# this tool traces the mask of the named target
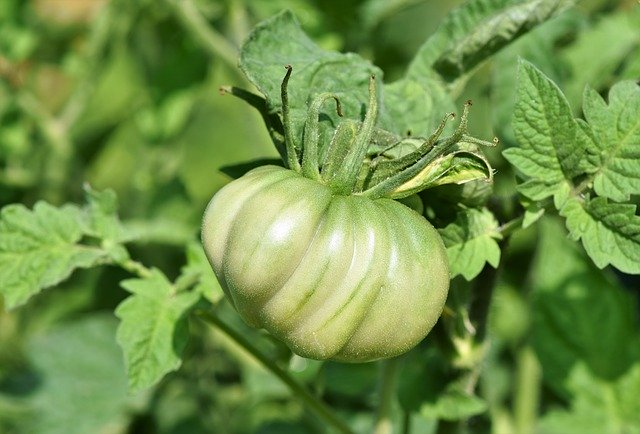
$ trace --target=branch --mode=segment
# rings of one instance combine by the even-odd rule
[[[352,434],[351,430],[344,421],[337,417],[333,410],[311,393],[301,384],[287,372],[281,368],[272,360],[264,354],[256,347],[244,336],[232,328],[215,315],[205,311],[197,312],[204,321],[214,326],[232,339],[252,355],[270,371],[287,385],[296,397],[303,401],[304,404],[326,423],[344,434]]]

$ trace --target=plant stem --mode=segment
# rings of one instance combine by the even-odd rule
[[[349,434],[353,433],[346,423],[339,418],[330,407],[308,391],[306,388],[257,348],[244,336],[232,328],[218,317],[206,311],[200,311],[199,316],[205,321],[216,327],[232,339],[252,355],[270,371],[288,386],[297,398],[303,401],[304,404],[326,423],[342,433]]]
[[[511,235],[514,231],[520,229],[524,220],[524,214],[523,214],[501,225],[498,229],[503,237],[507,237]]]
[[[538,361],[533,350],[530,346],[525,346],[518,351],[517,358],[517,367],[516,388],[513,407],[515,430],[520,434],[531,434],[534,432],[536,416],[538,412],[540,393],[541,369]]]
[[[490,305],[493,295],[493,291],[495,287],[499,271],[504,261],[503,255],[510,238],[508,236],[499,242],[501,254],[501,260],[499,266],[495,269],[487,264],[484,268],[481,273],[476,279],[476,284],[473,291],[475,297],[471,304],[469,311],[469,316],[476,329],[475,337],[477,341],[481,341],[485,338]]]
[[[374,434],[393,434],[393,426],[391,418],[391,412],[396,390],[396,383],[399,365],[398,357],[392,359],[381,361],[381,373],[379,391],[379,399],[378,410],[374,430]]]
[[[175,11],[178,19],[185,28],[209,54],[220,59],[229,66],[237,74],[237,68],[238,50],[221,34],[212,28],[197,8],[192,0],[165,0]]]
[[[319,136],[319,116],[322,105],[328,98],[333,98],[336,103],[336,110],[338,115],[342,117],[341,105],[337,95],[330,93],[322,93],[315,97],[310,106],[304,128],[304,137],[302,157],[302,174],[309,179],[320,180],[318,148]]]
[[[143,264],[137,261],[130,259],[126,260],[126,261],[118,263],[122,268],[137,276],[141,278],[145,278],[150,277],[152,273],[151,269],[150,269]]]
[[[281,84],[282,123],[283,127],[286,151],[286,157],[285,162],[289,169],[301,172],[301,167],[299,162],[293,134],[293,124],[290,115],[288,96],[288,83],[293,70],[291,65],[285,65],[286,73]]]

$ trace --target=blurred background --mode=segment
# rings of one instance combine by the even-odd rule
[[[175,277],[185,260],[184,245],[197,237],[201,215],[212,194],[231,179],[220,167],[277,155],[258,114],[244,102],[220,94],[219,86],[230,84],[251,89],[236,66],[239,47],[255,24],[286,8],[294,11],[306,32],[324,49],[357,52],[383,69],[386,82],[400,77],[416,51],[458,1],[375,0],[1,0],[0,5],[0,206],[20,202],[30,207],[40,199],[57,205],[83,201],[82,184],[118,192],[120,216],[145,234],[146,243],[131,247],[137,258]],[[113,309],[127,294],[118,287],[126,272],[109,267],[77,273],[55,291],[46,291],[23,308],[5,313],[0,299],[0,434],[222,433],[275,433],[323,431],[281,384],[225,338],[199,324],[192,324],[193,337],[184,367],[153,390],[134,396],[128,395],[121,353],[112,337],[116,326]],[[613,378],[629,366],[609,367],[602,351],[624,351],[617,348],[590,344],[601,333],[590,318],[624,310],[606,338],[610,343],[636,342],[637,294],[620,288],[638,288],[638,280],[597,271],[573,244],[563,244],[563,229],[551,221],[518,235],[512,244],[491,316],[491,330],[497,342],[481,394],[485,415],[476,432],[507,432],[519,423],[509,415],[519,374],[538,382],[543,369],[547,385],[544,405],[568,408],[573,391],[562,384],[575,360],[553,358],[554,351],[568,342],[582,349],[574,357],[603,368],[603,378]],[[615,80],[640,78],[640,22],[636,0],[585,0],[494,56],[455,90],[459,100],[474,99],[471,129],[476,137],[499,137],[504,148],[515,144],[510,127],[518,55],[529,59],[558,83],[579,115],[582,89],[587,82],[604,93]],[[319,391],[351,421],[366,427],[375,408],[377,366],[314,362],[290,356],[286,349],[258,332],[246,329],[229,310],[228,320],[252,336],[274,357],[288,360],[290,371]],[[426,345],[410,354],[400,407],[417,414],[411,422],[415,432],[432,432],[439,409],[428,405],[445,385],[431,384],[432,378],[415,358],[431,360],[428,369],[438,373],[443,361]],[[581,291],[589,294],[577,308],[581,336],[564,336],[551,327],[532,334],[532,326]],[[516,180],[497,150],[488,156],[498,171],[494,192],[497,197],[512,197]],[[533,256],[536,246],[542,251],[560,251],[568,269],[554,277],[545,272],[557,258]],[[567,294],[532,299],[531,293],[557,287],[564,275]],[[410,387],[421,380],[432,385],[418,393]],[[563,319],[575,325],[578,321],[564,311]]]

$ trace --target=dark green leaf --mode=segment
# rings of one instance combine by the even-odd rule
[[[340,99],[345,117],[362,121],[368,98],[368,85],[371,74],[375,74],[381,82],[382,72],[369,62],[354,54],[343,54],[322,50],[303,32],[298,22],[290,11],[286,11],[261,23],[254,29],[241,51],[240,66],[249,79],[266,98],[269,109],[273,112],[281,111],[281,84],[286,72],[284,66],[291,65],[293,69],[288,88],[291,117],[294,125],[294,137],[297,143],[301,142],[303,127],[307,112],[307,105],[312,97],[318,93],[329,92],[335,93]],[[321,116],[322,123],[327,124],[324,138],[321,138],[321,143],[327,144],[339,119],[334,108],[327,105]]]
[[[573,1],[561,0],[470,0],[451,12],[440,27],[425,43],[415,57],[409,69],[409,75],[413,77],[425,75],[430,69],[434,69],[448,81],[452,81],[470,70],[482,61],[520,36],[560,12],[573,3]]]

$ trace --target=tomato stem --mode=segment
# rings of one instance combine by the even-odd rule
[[[282,106],[283,126],[285,139],[286,155],[286,161],[287,167],[300,173],[301,169],[298,157],[293,136],[293,127],[289,111],[288,88],[288,84],[292,71],[292,65],[286,65],[285,67],[287,71],[281,85],[281,98]]]
[[[342,433],[347,434],[353,434],[352,430],[343,420],[339,418],[331,408],[317,397],[310,393],[302,384],[263,353],[255,346],[243,335],[231,327],[217,316],[207,311],[198,311],[198,315],[206,322],[214,326],[233,340],[253,356],[270,371],[287,385],[292,392],[297,397],[311,410],[326,423]]]
[[[366,185],[373,186],[387,179],[419,161],[423,156],[433,149],[445,128],[449,120],[456,118],[454,113],[448,113],[443,119],[434,133],[426,140],[414,151],[403,156],[392,160],[380,160],[381,156],[389,150],[398,145],[398,143],[391,145],[379,153],[378,157],[374,158],[371,164],[371,171],[366,180]]]
[[[466,136],[467,130],[469,108],[471,105],[471,101],[467,101],[464,106],[461,118],[460,123],[452,135],[439,142],[431,146],[430,142],[437,138],[443,129],[447,118],[445,118],[436,131],[419,150],[423,152],[428,149],[426,153],[417,159],[417,161],[404,169],[363,191],[361,194],[371,198],[377,198],[389,195],[399,187],[415,177],[432,162],[449,151]]]
[[[318,150],[319,134],[319,116],[322,105],[328,98],[333,98],[336,103],[336,109],[338,116],[342,116],[342,111],[340,102],[337,96],[331,93],[323,93],[316,96],[313,100],[309,109],[304,128],[304,137],[302,159],[302,173],[305,177],[316,180],[320,180],[320,174]]]
[[[376,122],[378,110],[376,83],[375,76],[371,74],[369,82],[369,102],[364,119],[354,139],[353,144],[346,155],[338,171],[334,177],[328,181],[331,188],[338,194],[351,194],[354,188],[369,146],[370,141]]]
[[[391,434],[394,432],[391,418],[392,414],[392,406],[396,391],[396,386],[399,369],[399,362],[398,358],[387,359],[380,361],[380,369],[379,398],[378,409],[373,434]]]

